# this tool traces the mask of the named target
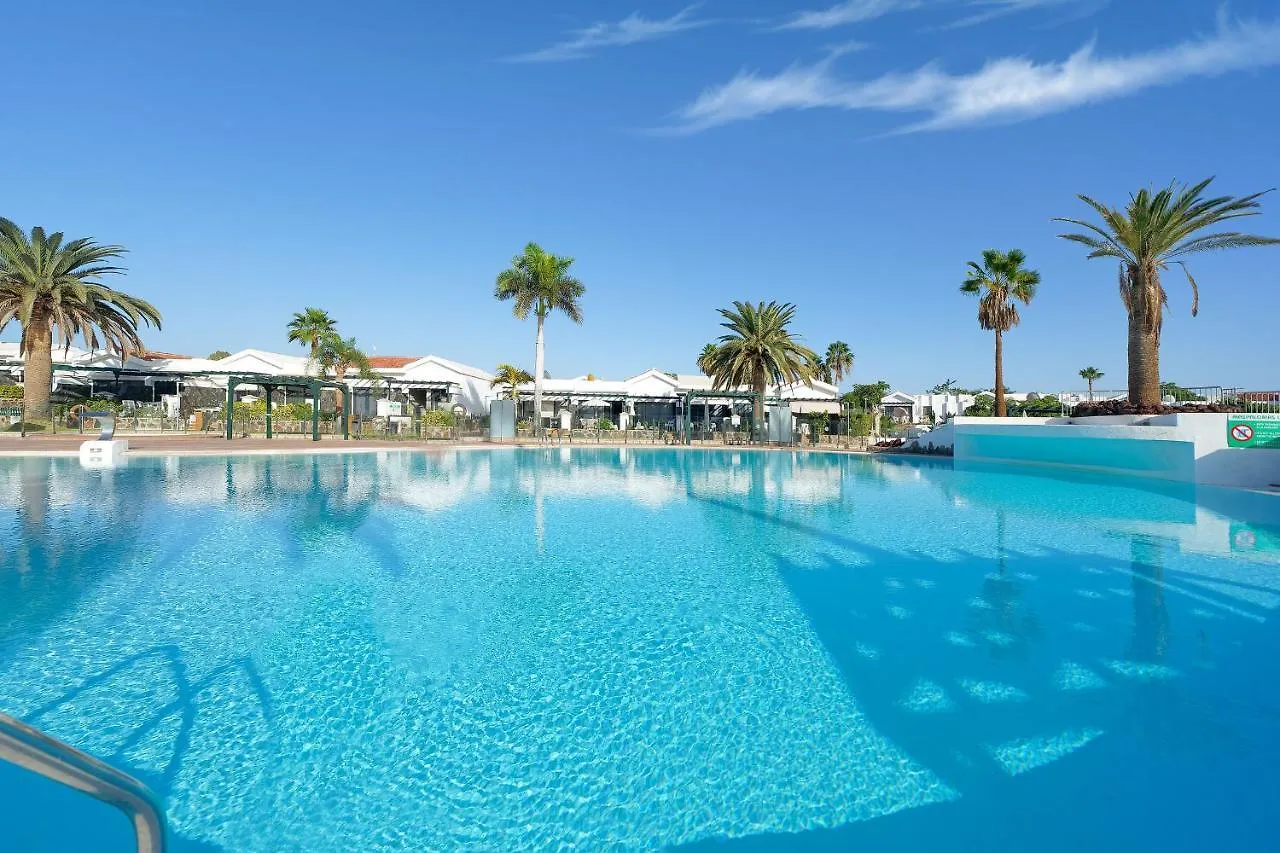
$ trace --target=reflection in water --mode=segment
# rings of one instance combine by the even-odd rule
[[[74,459],[20,458],[0,463],[0,508],[7,509],[0,530],[0,642],[38,626],[65,610],[75,597],[91,589],[98,580],[113,569],[111,554],[103,549],[103,540],[109,540],[128,550],[138,546],[143,529],[140,523],[152,512],[156,501],[153,489],[134,489],[135,478],[126,478],[121,470],[82,471]]]
[[[1225,559],[1204,544],[1241,521],[1150,486],[953,469],[951,465],[788,453],[546,448],[280,457],[133,459],[124,470],[87,472],[51,461],[0,462],[4,552],[0,581],[0,705],[133,770],[160,788],[178,830],[229,850],[650,848],[711,845],[716,849],[1047,849],[1083,833],[1104,850],[1201,842],[1255,850],[1271,813],[1256,773],[1280,760],[1275,687],[1227,677],[1271,659],[1280,580],[1266,537],[1237,535],[1254,550]],[[1134,820],[1150,837],[1130,837],[1108,802],[1142,814],[1208,815],[1200,828]],[[1221,800],[1199,811],[1189,800],[1210,757]],[[1254,506],[1246,533],[1269,529]]]
[[[1144,661],[1161,661],[1168,651],[1170,618],[1165,596],[1163,545],[1159,542],[1143,537],[1134,537],[1130,542],[1133,601],[1133,638],[1130,654],[1134,659]]]
[[[1040,628],[1037,617],[1024,602],[1022,581],[1009,571],[1008,562],[1010,551],[1007,544],[1007,515],[1005,509],[997,509],[995,529],[995,571],[984,575],[979,606],[970,608],[970,635],[981,638],[992,655],[1021,657],[1027,654],[1029,645],[1039,636]]]

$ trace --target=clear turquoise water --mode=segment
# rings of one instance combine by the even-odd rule
[[[137,774],[164,798],[177,852],[604,849],[767,850],[1274,850],[1280,739],[1280,498],[1098,477],[1039,476],[1004,467],[957,471],[949,461],[901,462],[806,454],[553,449],[263,458],[132,459],[122,471],[82,471],[74,460],[0,460],[0,707]],[[0,769],[0,813],[0,850],[125,850],[128,827],[108,812],[9,768]]]

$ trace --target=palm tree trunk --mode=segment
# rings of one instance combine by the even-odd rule
[[[1087,379],[1088,387],[1088,398],[1089,402],[1093,402],[1093,379]]]
[[[51,414],[52,370],[52,330],[46,321],[33,318],[32,327],[25,330],[24,375],[23,387],[24,391],[25,420],[47,421]]]
[[[1155,406],[1160,404],[1159,345],[1157,327],[1160,305],[1152,305],[1147,297],[1153,291],[1159,293],[1159,282],[1148,280],[1148,276],[1155,275],[1154,271],[1144,269],[1139,265],[1128,269],[1131,285],[1128,337],[1128,387],[1130,403],[1141,406]]]
[[[335,366],[335,378],[341,387],[335,390],[335,405],[338,423],[341,424],[344,414],[345,393],[344,391],[345,385],[343,384],[346,370],[345,366]]]
[[[1155,332],[1148,330],[1144,319],[1131,317],[1129,325],[1128,346],[1129,399],[1131,403],[1141,406],[1158,406],[1161,400],[1158,361],[1158,345]]]
[[[764,400],[766,389],[766,384],[763,371],[757,370],[753,378],[753,389],[754,393],[753,408],[753,431],[758,433],[761,443],[765,438],[764,431],[765,427]]]
[[[540,312],[537,316],[537,324],[535,348],[534,407],[534,421],[535,435],[541,435],[543,431],[542,424],[542,408],[544,367],[545,359],[544,326],[545,316]]]
[[[1003,374],[1003,365],[1002,361],[1003,351],[1002,332],[998,330],[995,333],[995,385],[994,389],[995,399],[995,417],[1006,417],[1006,405]]]

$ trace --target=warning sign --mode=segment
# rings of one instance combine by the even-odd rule
[[[1255,414],[1228,417],[1228,446],[1236,448],[1255,448],[1280,449],[1280,414]]]

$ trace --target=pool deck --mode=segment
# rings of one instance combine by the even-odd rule
[[[318,442],[300,436],[238,438],[230,441],[214,435],[144,435],[118,435],[129,443],[128,453],[133,456],[307,454],[401,451],[421,452],[500,447],[610,447],[685,449],[683,445],[570,442],[548,444],[537,442],[438,441],[382,440],[325,438]],[[21,436],[0,433],[0,457],[43,456],[78,457],[80,444],[93,436],[71,433]],[[693,444],[691,449],[718,449],[755,451],[830,452],[862,454],[866,451],[827,446],[817,447],[762,447],[747,445],[726,445],[718,443]]]

